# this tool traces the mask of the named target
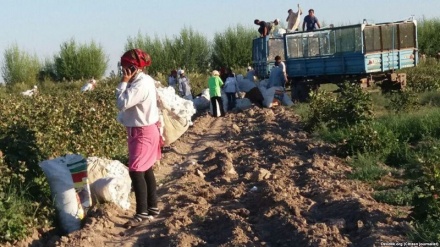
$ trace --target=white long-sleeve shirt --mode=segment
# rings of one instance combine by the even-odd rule
[[[159,121],[159,110],[157,106],[157,97],[154,79],[152,77],[141,72],[135,78],[132,83],[121,82],[116,89],[117,107],[120,111],[118,115],[118,121],[127,127],[138,127],[152,125]]]

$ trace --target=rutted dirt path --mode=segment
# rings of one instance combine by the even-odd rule
[[[362,183],[345,178],[352,171],[344,162],[331,154],[331,146],[314,141],[302,130],[297,116],[282,107],[272,109],[253,108],[244,112],[228,114],[225,118],[213,118],[207,115],[197,118],[189,131],[174,144],[172,150],[167,152],[156,170],[160,200],[161,216],[153,221],[132,229],[123,229],[122,224],[134,213],[122,211],[108,204],[92,213],[83,229],[66,237],[49,236],[33,242],[33,246],[218,246],[373,246],[381,241],[388,242],[404,241],[408,208],[392,206],[376,202],[371,196],[373,189]]]

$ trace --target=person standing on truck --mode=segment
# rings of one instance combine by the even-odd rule
[[[298,7],[298,11],[297,12],[293,12],[292,8],[288,10],[288,16],[286,19],[287,23],[288,21],[287,32],[291,32],[298,31],[298,27],[300,22],[300,16],[302,15],[302,11],[299,4],[296,6]]]
[[[308,12],[309,14],[304,18],[302,27],[303,29],[303,31],[313,31],[317,29],[317,28],[321,28],[321,26],[318,19],[314,14],[314,10],[312,9],[311,8]],[[307,29],[304,28],[307,27]]]
[[[269,22],[261,21],[255,18],[254,23],[255,24],[260,26],[258,30],[259,34],[260,32],[260,37],[264,37],[268,36],[279,23],[279,19],[275,19],[273,22]]]

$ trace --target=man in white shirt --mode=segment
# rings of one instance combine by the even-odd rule
[[[283,75],[284,79],[284,82],[287,82],[288,78],[287,79],[286,67],[285,63],[282,61],[280,56],[278,54],[275,58],[275,66],[277,66],[281,68],[282,70]]]

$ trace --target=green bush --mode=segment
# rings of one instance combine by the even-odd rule
[[[420,222],[416,221],[414,225],[414,231],[409,233],[409,239],[415,242],[435,243],[439,243],[440,241],[440,221],[437,219],[433,219],[429,217],[424,221]]]
[[[229,67],[235,70],[239,68],[247,67],[252,61],[252,41],[258,34],[254,28],[248,28],[241,25],[238,25],[234,27],[228,27],[225,31],[221,33],[217,33],[214,35],[212,53],[212,68]]]
[[[419,107],[418,99],[417,95],[413,92],[409,90],[405,90],[407,91],[402,91],[392,92],[389,94],[390,102],[388,109],[396,113],[405,113],[410,111],[415,110]]]
[[[323,91],[324,92],[311,93],[310,112],[306,125],[306,129],[313,130],[320,125],[324,125],[331,129],[343,128],[354,125],[371,121],[373,119],[372,114],[372,107],[370,95],[357,85],[348,83],[340,84],[340,93],[335,97],[330,93]]]
[[[21,83],[25,83],[28,87],[36,84],[37,80],[38,74],[41,68],[41,65],[36,55],[30,55],[24,51],[20,50],[17,45],[14,45],[4,51],[4,59],[2,69],[2,76],[4,80],[5,84],[10,86],[14,84]]]
[[[101,45],[97,44],[93,41],[88,44],[78,44],[73,38],[69,41],[63,43],[60,47],[60,51],[58,55],[54,56],[54,65],[58,79],[61,80],[80,80],[92,78],[100,79],[104,74],[108,64],[108,59]],[[48,70],[47,73],[51,74],[50,68],[54,67],[47,61],[45,67]]]
[[[68,153],[78,153],[86,157],[95,156],[118,159],[125,163],[127,159],[126,134],[125,128],[116,121],[117,110],[115,106],[115,88],[118,82],[116,78],[115,81],[102,81],[94,91],[84,93],[80,92],[81,83],[61,83],[55,84],[45,83],[37,97],[24,97],[15,93],[0,98],[0,150],[3,156],[0,166],[0,173],[4,179],[0,180],[0,191],[1,199],[0,212],[2,216],[0,220],[0,232],[12,231],[7,238],[17,239],[24,235],[30,225],[45,222],[51,222],[54,214],[48,184],[38,164],[42,161]]]
[[[129,37],[125,46],[126,50],[137,48],[142,49],[150,55],[152,59],[152,64],[148,69],[148,73],[155,76],[159,73],[168,74],[170,70],[180,68],[185,69],[187,74],[196,73],[205,73],[209,68],[209,59],[211,51],[210,44],[206,37],[190,28],[183,28],[180,32],[179,36],[176,36],[172,39],[166,37],[162,40],[157,37],[153,39],[147,35],[143,35],[139,33],[136,37]]]
[[[414,144],[421,140],[426,136],[431,136],[436,138],[440,138],[440,110],[436,108],[431,108],[427,109],[422,109],[418,111],[405,114],[393,115],[391,114],[377,119],[378,123],[388,129],[392,130],[399,142],[406,142]]]
[[[38,226],[43,226],[49,224],[50,215],[55,211],[42,201],[49,198],[47,194],[42,193],[38,194],[38,199],[32,197],[29,189],[29,185],[25,186],[26,177],[22,174],[26,174],[27,168],[23,162],[19,163],[18,166],[11,167],[7,165],[1,153],[0,154],[0,174],[2,174],[2,180],[0,180],[0,225],[0,242],[11,241],[21,239],[27,236],[31,227]],[[35,217],[36,213],[44,217]]]
[[[348,163],[353,167],[353,171],[348,177],[353,179],[357,179],[363,181],[374,181],[379,179],[388,173],[388,170],[380,163],[380,159],[377,155],[373,154],[366,154],[358,153],[355,158]]]
[[[389,189],[385,190],[377,191],[373,194],[373,198],[378,201],[392,205],[403,206],[411,206],[413,198],[416,193],[418,193],[419,189],[418,188],[414,188],[407,186],[402,186],[404,187],[393,189]]]
[[[391,130],[383,128],[380,126],[375,126],[371,123],[366,124],[362,123],[349,127],[346,132],[345,138],[338,146],[338,153],[343,156],[348,155],[353,155],[359,153],[374,153],[378,156],[382,157],[386,157],[394,148],[394,147],[398,146],[398,142],[394,134]]]
[[[409,171],[416,179],[416,185],[422,190],[414,196],[413,205],[413,217],[420,221],[424,221],[429,217],[433,219],[440,220],[440,140],[433,139],[429,138],[420,142],[417,146],[416,151],[416,157],[413,162],[412,166]]]
[[[420,104],[423,106],[440,106],[440,92],[436,91],[431,91],[433,92],[427,92],[421,93],[419,97],[420,99]]]
[[[417,67],[409,68],[404,70],[407,74],[407,82],[408,88],[417,93],[424,92],[432,92],[440,90],[440,64],[433,58],[429,58],[426,62],[420,63]]]
[[[440,19],[436,18],[429,19],[423,18],[419,23],[417,32],[418,36],[418,43],[420,52],[425,54],[429,56],[436,56],[440,49]]]

